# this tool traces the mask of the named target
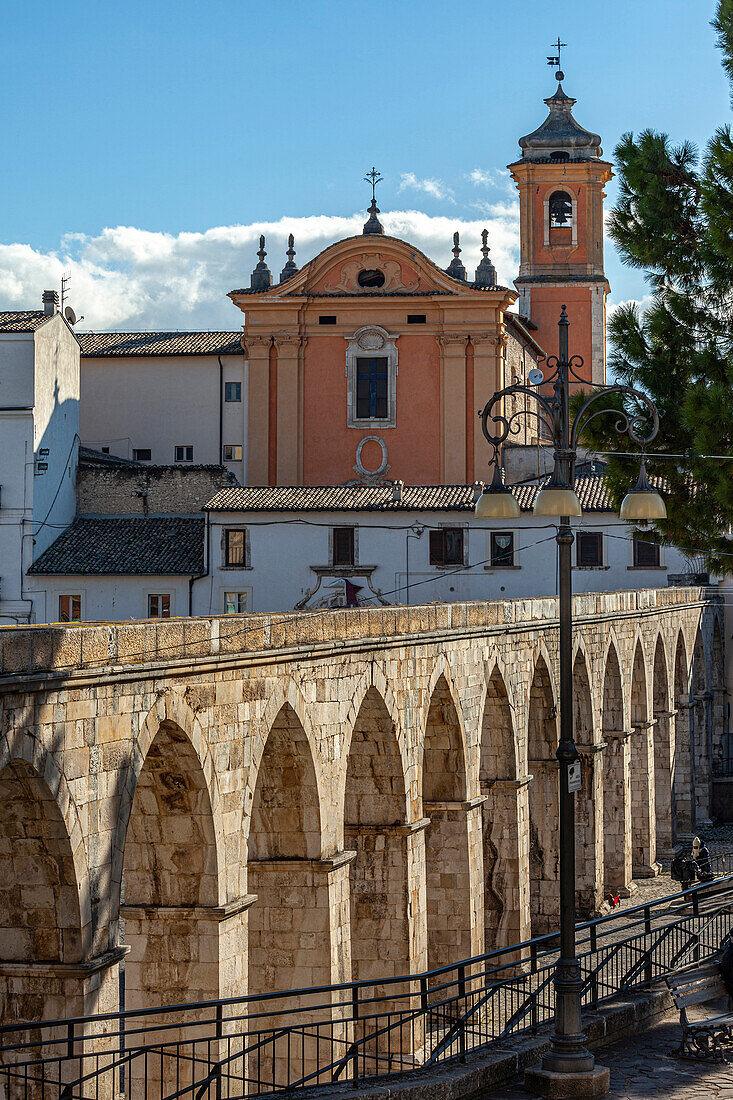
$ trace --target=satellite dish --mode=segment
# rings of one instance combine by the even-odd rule
[[[528,381],[533,385],[541,385],[544,381],[543,371],[538,368],[533,368],[528,375]]]
[[[71,306],[66,306],[64,312],[65,318],[70,325],[75,325],[77,320],[75,312]]]

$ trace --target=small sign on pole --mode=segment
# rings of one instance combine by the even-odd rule
[[[580,791],[582,786],[581,773],[581,761],[576,761],[568,765],[568,788],[569,792]]]

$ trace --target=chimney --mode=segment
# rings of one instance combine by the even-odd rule
[[[52,316],[57,312],[59,301],[59,296],[57,291],[53,290],[45,290],[43,293],[43,311],[46,316]]]
[[[404,482],[401,480],[397,480],[392,483],[392,501],[396,503],[402,503],[402,491],[404,487]]]

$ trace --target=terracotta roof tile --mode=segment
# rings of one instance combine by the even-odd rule
[[[33,332],[50,318],[42,310],[8,310],[0,312],[0,333],[27,332]]]
[[[204,568],[204,542],[205,520],[197,517],[77,517],[73,522],[37,560],[28,571],[32,575],[105,575],[200,574]]]
[[[219,491],[205,506],[206,511],[267,512],[316,511],[374,511],[378,512],[443,511],[472,512],[475,504],[473,485],[453,485],[403,486],[399,500],[395,500],[392,485],[358,486],[255,486],[226,488]],[[576,490],[585,512],[612,512],[603,477],[581,475],[576,482]],[[530,512],[541,487],[540,483],[525,484],[511,487],[523,512]]]
[[[207,332],[194,332],[78,333],[82,357],[146,356],[222,355],[243,354],[241,343],[242,331],[230,332],[211,331]]]

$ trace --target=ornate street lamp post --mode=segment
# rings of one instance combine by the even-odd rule
[[[589,386],[575,371],[584,362],[580,356],[568,356],[568,318],[563,305],[559,322],[559,354],[546,359],[551,373],[546,378],[539,369],[529,374],[530,385],[514,384],[494,394],[480,413],[484,435],[493,448],[494,479],[475,505],[476,518],[504,520],[520,516],[517,501],[502,482],[499,466],[499,446],[512,434],[518,434],[522,417],[534,416],[547,426],[549,439],[554,445],[554,470],[537,496],[533,511],[536,516],[559,517],[556,537],[559,567],[560,735],[556,754],[559,764],[559,808],[560,952],[555,971],[555,1026],[549,1050],[541,1065],[526,1071],[525,1084],[530,1090],[545,1096],[602,1096],[609,1090],[609,1070],[596,1066],[582,1030],[582,1002],[583,984],[575,941],[576,910],[574,800],[579,755],[573,739],[572,630],[571,517],[583,514],[574,486],[577,445],[582,429],[595,417],[609,412],[616,417],[616,431],[627,434],[643,450],[639,481],[623,500],[619,517],[636,521],[666,518],[665,504],[647,481],[643,457],[644,448],[658,433],[658,414],[652,401],[640,391],[621,385],[595,387],[570,421],[570,380]],[[520,392],[533,400],[538,410],[523,409],[505,416],[503,400]],[[619,393],[634,403],[631,411],[598,406],[609,393]],[[540,393],[536,387],[552,385],[552,394]]]

